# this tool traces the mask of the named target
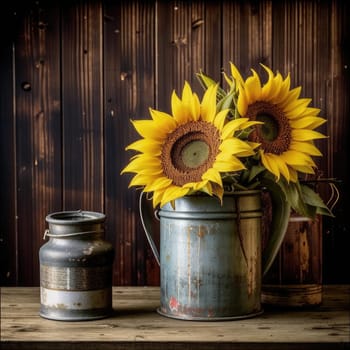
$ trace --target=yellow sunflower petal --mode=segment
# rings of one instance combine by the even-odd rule
[[[220,173],[217,169],[213,168],[211,168],[207,170],[202,176],[203,179],[219,184],[222,188],[222,185],[223,187],[222,180]]]
[[[224,162],[228,162],[232,159],[232,155],[231,153],[223,152],[219,152],[216,157],[216,161],[221,162],[221,161]]]
[[[170,115],[164,112],[159,111],[151,108],[149,108],[149,111],[151,116],[153,120],[157,125],[159,129],[161,129],[166,133],[173,130],[177,125],[176,120]]]
[[[231,74],[234,79],[239,83],[237,84],[244,85],[244,81],[239,71],[235,65],[231,62],[230,61]]]
[[[153,120],[132,120],[131,122],[136,130],[142,137],[150,139],[159,140],[157,141],[165,139],[164,138],[165,132],[162,130],[158,130],[157,125],[158,124],[155,124]]]
[[[237,109],[240,115],[240,116],[244,117],[246,115],[248,108],[247,98],[245,92],[245,91],[242,86],[239,86],[239,94],[237,102]]]
[[[310,107],[308,107],[303,115],[306,117],[307,116],[318,116],[318,114],[322,111],[318,108]]]
[[[305,128],[310,129],[314,129],[322,125],[327,122],[327,120],[323,118],[319,117],[307,116],[309,117],[305,117],[298,119],[294,120],[290,120],[289,122],[293,129],[301,129]]]
[[[133,150],[154,155],[159,155],[161,150],[160,145],[161,147],[162,142],[149,139],[140,139],[127,146],[125,149],[128,150]]]
[[[301,92],[301,87],[299,86],[289,91],[288,96],[285,100],[285,101],[279,103],[278,106],[282,109],[284,110],[285,106],[291,105],[289,104],[297,100]]]
[[[202,100],[201,107],[201,116],[202,120],[209,122],[213,122],[214,119],[216,115],[216,96],[217,92],[218,84],[214,85],[209,86],[204,95]]]
[[[190,120],[198,120],[200,115],[200,103],[197,95],[193,93],[191,88],[188,82],[186,81],[183,89],[182,96],[182,106],[183,112],[190,115]]]
[[[212,194],[219,198],[220,200],[221,206],[222,204],[222,200],[224,192],[224,191],[223,187],[220,186],[214,183],[212,186]]]
[[[248,122],[250,120],[247,118],[239,118],[228,122],[223,128],[222,130],[221,137],[223,140],[233,136],[235,131],[239,130],[241,126]]]
[[[195,182],[191,182],[187,183],[181,187],[189,189],[191,191],[199,191],[206,187],[208,180],[201,180],[203,181]]]
[[[302,118],[307,115],[304,113],[306,113],[307,108],[303,107],[305,106],[300,106],[298,107],[297,107],[288,112],[285,112],[285,116],[290,120],[294,120]]]
[[[192,103],[193,93],[191,88],[188,82],[186,80],[185,82],[182,93],[182,103],[186,105],[190,105]]]
[[[205,193],[211,196],[213,195],[213,187],[211,183],[209,182],[207,182],[205,186],[200,189],[200,191]]]
[[[216,116],[214,120],[214,124],[219,131],[222,131],[223,128],[226,120],[226,117],[229,111],[229,109],[227,109],[219,112]]]
[[[288,94],[290,89],[290,74],[288,74],[286,78],[281,84],[281,88],[279,92],[273,99],[271,102],[276,103],[282,103],[288,98]]]
[[[223,73],[224,79],[225,79],[227,83],[230,87],[232,90],[233,84],[234,86],[234,81],[228,77],[226,73],[225,72]]]
[[[150,192],[157,191],[161,189],[163,189],[171,185],[172,181],[172,180],[164,176],[160,176],[162,177],[155,178],[151,183],[146,183],[145,190],[145,191]]]
[[[249,141],[247,142],[250,146],[250,147],[254,150],[262,144],[260,143],[258,143]]]
[[[293,150],[288,150],[279,156],[285,163],[291,166],[297,165],[300,166],[315,166],[314,162],[310,156],[302,152],[300,152]]]
[[[163,198],[163,192],[165,191],[157,191],[153,193],[152,200],[153,204],[153,208],[156,208],[161,202],[162,196]]]
[[[301,152],[306,153],[312,156],[322,156],[322,154],[317,147],[313,144],[309,142],[302,142],[292,141],[289,148],[292,150],[298,151]]]
[[[250,104],[254,103],[256,101],[261,99],[261,85],[259,77],[256,72],[252,69],[253,76],[250,77],[246,80],[245,85],[245,91],[247,99],[247,103]]]
[[[288,105],[283,108],[284,112],[285,113],[287,114],[289,112],[294,111],[295,114],[298,114],[299,110],[306,111],[307,106],[309,105],[312,100],[308,98],[303,98],[295,101],[290,102]]]
[[[261,100],[266,100],[270,94],[271,91],[273,87],[273,82],[274,74],[271,69],[266,66],[262,64],[260,65],[265,69],[268,74],[268,78],[267,82],[263,85],[261,95]]]
[[[293,168],[297,171],[302,172],[308,174],[315,174],[314,167],[308,166],[302,166],[294,165]]]
[[[279,168],[280,174],[282,174],[287,181],[288,182],[292,181],[291,180],[291,176],[290,174],[289,167],[283,162],[279,162],[277,163]]]
[[[150,176],[148,175],[140,174],[136,174],[131,180],[128,187],[137,186],[145,186],[150,180]]]
[[[318,132],[313,130],[303,129],[294,129],[291,131],[292,137],[292,139],[296,141],[308,141],[312,140],[319,139],[327,138],[328,137]]]
[[[132,172],[144,174],[157,174],[161,172],[162,172],[161,164],[160,163],[159,159],[158,159],[154,157],[142,155],[137,157],[133,158],[129,163],[121,172],[121,174],[128,172]]]
[[[256,125],[260,125],[264,124],[264,122],[254,121],[250,121],[246,122],[240,125],[239,129],[246,129]]]
[[[161,201],[160,205],[161,207],[165,205],[165,204],[174,200],[181,197],[185,196],[189,191],[189,189],[173,185],[170,185],[164,192]]]
[[[194,93],[193,96],[193,106],[192,108],[193,112],[193,116],[194,120],[198,120],[200,117],[200,111],[201,113],[200,106],[200,101],[196,93]]]
[[[236,157],[234,156],[233,155],[229,161],[215,161],[215,163],[213,165],[214,168],[221,172],[226,172],[237,171],[245,169],[245,168],[244,164]]]
[[[276,163],[274,158],[268,153],[266,154],[263,152],[261,152],[261,159],[263,164],[267,170],[271,173],[276,176],[277,180],[279,180],[280,176],[280,172],[279,167]]]
[[[272,85],[270,91],[270,93],[266,96],[265,100],[270,102],[275,103],[276,99],[276,98],[280,93],[282,85],[283,79],[280,73],[278,73],[273,79],[272,81]]]
[[[289,169],[287,165],[284,161],[281,161],[278,155],[273,154],[269,154],[270,158],[271,156],[271,161],[278,166],[279,170],[279,173],[282,174],[287,181],[288,183],[290,180],[290,174]]]
[[[289,168],[290,178],[290,182],[292,182],[296,183],[298,180],[298,174],[297,170],[293,169],[295,168],[287,167]]]
[[[223,141],[219,147],[220,150],[225,153],[238,155],[243,154],[242,156],[249,156],[254,154],[254,152],[249,144],[246,142],[237,138],[231,138],[229,139],[223,140]]]
[[[177,123],[181,124],[186,122],[188,119],[188,115],[183,112],[182,106],[182,102],[180,98],[179,98],[174,90],[172,94],[171,101],[171,106],[172,114]]]

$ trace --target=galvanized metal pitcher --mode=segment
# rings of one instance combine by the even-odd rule
[[[146,200],[141,193],[140,200],[140,213],[145,232],[154,254],[160,266],[161,298],[158,313],[169,317],[187,320],[226,320],[247,318],[262,314],[261,301],[262,272],[267,270],[275,256],[282,240],[287,224],[280,226],[280,234],[272,238],[273,243],[267,249],[268,256],[262,257],[261,228],[262,209],[261,204],[261,192],[256,190],[232,192],[232,194],[224,195],[222,206],[217,198],[204,195],[192,195],[176,199],[174,209],[169,202],[157,212],[160,222],[160,253],[152,237],[152,220],[145,209]]]
[[[104,225],[105,215],[97,212],[81,211],[65,211],[49,214],[46,218],[50,228],[45,232],[44,238],[50,238],[39,250],[40,266],[40,284],[41,296],[40,315],[45,318],[64,321],[72,321],[98,319],[109,316],[112,311],[112,266],[114,258],[114,250],[111,244],[104,240]]]

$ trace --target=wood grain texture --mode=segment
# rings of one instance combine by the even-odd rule
[[[6,164],[2,173],[0,184],[0,209],[2,213],[0,217],[0,249],[1,253],[0,260],[0,276],[1,284],[10,285],[15,285],[18,281],[18,269],[16,256],[14,253],[17,249],[16,212],[16,202],[14,198],[16,191],[16,158],[15,135],[14,95],[13,91],[8,88],[12,86],[13,80],[14,70],[12,66],[12,60],[13,38],[15,35],[16,22],[12,7],[8,12],[1,10],[0,17],[1,23],[10,22],[9,30],[12,34],[10,35],[2,29],[0,32],[0,41],[2,44],[0,47],[0,91],[8,93],[0,93],[0,119],[1,123],[0,134],[0,159],[3,164]]]
[[[104,57],[105,77],[110,77],[105,80],[105,147],[106,161],[105,174],[106,178],[105,209],[108,214],[107,222],[109,238],[115,242],[116,256],[115,263],[114,282],[119,285],[157,285],[159,281],[158,273],[159,269],[145,240],[138,214],[138,201],[139,191],[132,189],[125,191],[131,178],[131,174],[120,176],[121,170],[126,166],[128,159],[135,154],[130,151],[125,153],[125,147],[138,137],[131,123],[133,119],[149,119],[149,106],[154,108],[155,102],[155,44],[153,34],[155,30],[155,4],[151,2],[142,3],[126,2],[118,3],[110,2],[105,4],[104,44],[105,52]]]
[[[308,219],[294,214],[289,222],[285,236],[279,252],[275,260],[270,269],[264,277],[264,282],[268,284],[274,284],[278,285],[289,284],[322,284],[322,217],[318,216],[315,220]]]
[[[179,349],[232,349],[349,349],[349,286],[326,286],[323,305],[312,310],[296,311],[277,309],[265,310],[263,315],[246,320],[217,322],[197,322],[171,319],[160,315],[156,312],[160,296],[158,287],[113,287],[113,300],[114,316],[102,320],[79,322],[67,322],[47,320],[37,316],[40,302],[39,288],[2,288],[1,309],[2,316],[1,329],[1,349],[43,349],[49,345],[51,349],[108,349]]]
[[[16,207],[17,253],[17,265],[18,283],[22,285],[36,285],[39,281],[39,261],[37,252],[43,242],[42,238],[45,227],[45,217],[47,213],[61,208],[61,135],[59,70],[59,36],[58,25],[59,17],[55,8],[48,11],[37,3],[28,16],[18,8],[16,27],[16,33],[22,33],[16,36],[14,71],[14,99],[16,103],[14,107],[15,119],[14,124],[16,167],[14,177],[16,189],[13,200]]]
[[[82,2],[78,4],[64,7],[62,19],[62,83],[62,114],[63,136],[62,140],[63,164],[63,210],[78,210],[103,211],[104,185],[103,173],[104,161],[103,135],[104,123],[102,110],[103,106],[102,73],[102,5],[97,2]]]
[[[1,16],[12,24],[1,33],[1,143],[0,160],[5,169],[0,174],[1,202],[1,285],[39,285],[38,251],[43,242],[46,215],[54,211],[79,209],[101,211],[107,215],[106,234],[117,250],[113,279],[117,285],[159,285],[159,269],[147,243],[140,222],[138,208],[138,190],[127,188],[132,175],[119,175],[132,153],[125,152],[125,147],[138,137],[129,120],[149,118],[148,107],[170,112],[172,91],[180,93],[186,79],[201,97],[202,90],[194,74],[200,70],[223,82],[221,71],[229,69],[229,61],[234,62],[246,77],[254,67],[264,80],[266,76],[259,63],[264,63],[286,75],[290,71],[292,87],[303,85],[302,97],[312,97],[312,106],[321,108],[321,115],[328,120],[321,130],[330,137],[317,143],[323,153],[316,161],[323,176],[339,178],[340,199],[334,209],[335,218],[323,218],[323,282],[349,283],[350,275],[338,268],[347,265],[350,227],[347,216],[350,171],[348,157],[350,125],[348,116],[350,108],[348,96],[350,89],[349,58],[350,33],[349,26],[350,2],[341,0],[255,1],[131,1],[91,0],[64,2],[28,1],[24,4],[15,0],[3,8]],[[319,192],[326,201],[332,195],[329,186],[322,185]],[[157,241],[157,224],[155,220],[155,235]]]

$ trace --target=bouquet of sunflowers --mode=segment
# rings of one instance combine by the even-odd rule
[[[300,214],[312,218],[317,214],[333,216],[331,211],[312,187],[300,177],[315,175],[316,165],[312,157],[323,156],[313,141],[327,137],[315,130],[327,121],[319,115],[320,109],[309,107],[311,99],[300,98],[301,87],[291,88],[290,76],[283,78],[280,73],[274,74],[271,69],[262,64],[269,77],[264,85],[255,71],[245,80],[234,64],[230,62],[231,75],[224,74],[227,90],[202,72],[198,72],[197,76],[204,89],[202,100],[192,90],[189,84],[185,82],[181,97],[174,91],[171,97],[171,114],[150,108],[150,120],[133,120],[132,123],[141,138],[125,148],[137,152],[121,172],[135,173],[129,185],[139,187],[152,199],[153,207],[162,206],[169,202],[173,204],[177,198],[200,192],[210,196],[216,196],[221,201],[226,192],[248,189],[266,189],[283,197],[290,207]]]

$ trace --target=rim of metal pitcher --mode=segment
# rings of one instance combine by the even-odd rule
[[[79,210],[75,211],[63,211],[51,213],[46,216],[46,222],[54,224],[69,224],[71,225],[85,223],[97,223],[105,221],[106,215],[99,212]]]

